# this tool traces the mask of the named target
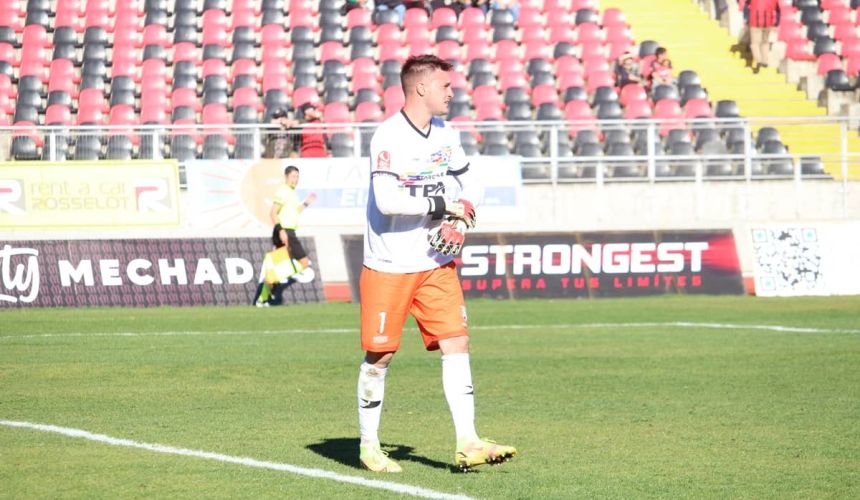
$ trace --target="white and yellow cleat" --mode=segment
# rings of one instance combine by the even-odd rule
[[[467,471],[476,466],[484,464],[499,464],[507,461],[517,454],[517,450],[511,446],[501,445],[489,440],[475,440],[460,444],[455,454],[455,464],[461,471]]]
[[[397,473],[402,472],[402,468],[394,461],[389,458],[387,452],[383,451],[378,444],[376,445],[360,445],[360,460],[363,466],[367,469],[374,472],[389,473]]]

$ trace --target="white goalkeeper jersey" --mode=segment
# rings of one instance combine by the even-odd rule
[[[371,176],[367,206],[367,225],[364,241],[364,265],[379,272],[408,273],[425,271],[449,263],[455,257],[438,254],[428,243],[428,232],[442,223],[442,218],[434,219],[428,212],[433,203],[427,199],[438,195],[452,201],[461,197],[462,183],[469,166],[468,160],[460,143],[459,132],[441,119],[433,118],[427,132],[419,130],[402,111],[385,120],[374,133],[370,144]],[[473,185],[471,199],[467,197],[467,191],[462,191],[462,196],[475,204],[479,203],[480,190]]]

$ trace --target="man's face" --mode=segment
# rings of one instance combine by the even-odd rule
[[[431,74],[421,80],[418,85],[422,87],[424,99],[427,104],[429,109],[434,116],[446,115],[448,111],[449,103],[453,96],[453,90],[451,87],[451,78],[449,72],[443,71],[439,69],[435,69]]]
[[[294,188],[298,185],[299,179],[299,172],[297,171],[291,171],[290,173],[286,175],[286,182],[290,187]]]
[[[307,108],[304,113],[304,120],[310,122],[315,121],[319,121],[321,117],[319,111],[315,108]]]

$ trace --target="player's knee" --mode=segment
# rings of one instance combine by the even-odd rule
[[[459,336],[443,339],[439,341],[439,346],[442,354],[469,353],[469,337],[466,335]]]
[[[368,364],[371,364],[379,368],[387,368],[388,365],[393,357],[394,352],[382,352],[384,353],[367,351],[366,353],[365,360]]]

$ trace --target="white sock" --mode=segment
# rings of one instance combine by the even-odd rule
[[[471,374],[469,353],[456,353],[442,356],[442,368],[443,388],[453,418],[458,444],[463,442],[477,439],[477,433],[475,429],[474,393]]]
[[[360,367],[357,390],[359,424],[361,441],[361,445],[379,445],[378,435],[384,392],[384,384],[387,368],[379,368],[364,361]]]

